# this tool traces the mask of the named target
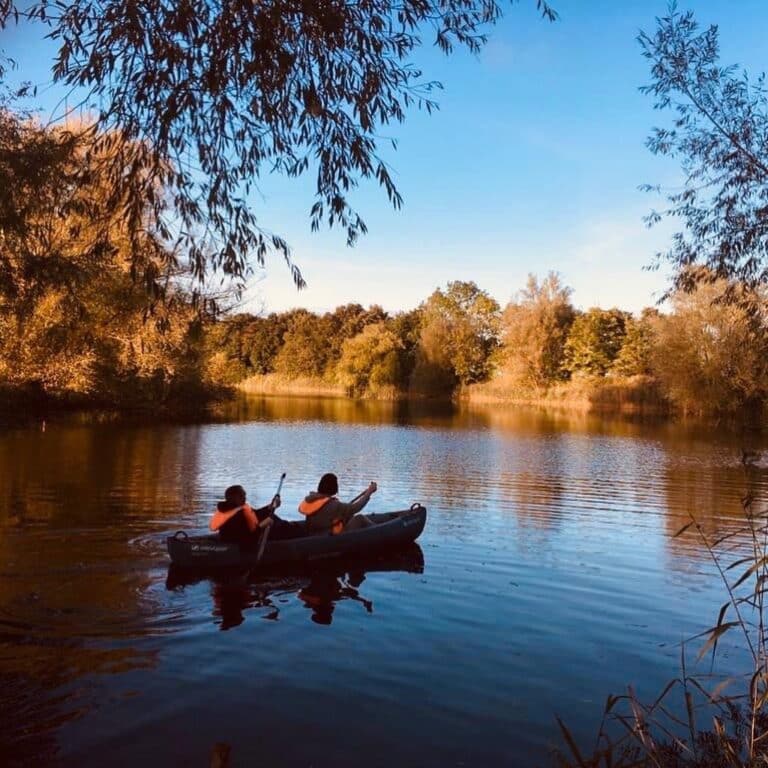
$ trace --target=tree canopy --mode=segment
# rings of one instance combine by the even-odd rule
[[[33,0],[32,4],[0,0],[0,27],[16,22],[39,21],[59,47],[53,70],[54,81],[85,95],[84,102],[97,110],[97,124],[103,137],[117,133],[124,139],[111,158],[109,178],[119,198],[127,193],[153,208],[168,246],[188,252],[194,273],[201,279],[213,268],[242,280],[248,273],[249,255],[263,266],[267,252],[274,249],[288,259],[297,286],[304,282],[284,238],[270,231],[253,210],[251,195],[263,174],[275,171],[293,178],[312,171],[316,179],[315,198],[309,213],[313,229],[324,224],[343,227],[350,245],[367,227],[350,202],[349,194],[363,178],[377,181],[397,208],[402,200],[380,151],[382,127],[403,120],[411,108],[434,109],[433,92],[439,84],[428,79],[414,63],[414,52],[430,38],[446,54],[459,45],[477,52],[503,11],[496,0],[369,0],[351,4],[337,0],[267,0],[263,2],[191,0]],[[547,19],[556,16],[545,0],[532,0]]]
[[[675,234],[671,248],[665,255],[677,269],[675,287],[689,290],[703,280],[738,281],[753,286],[768,282],[768,96],[763,75],[751,81],[746,72],[720,63],[718,32],[716,25],[701,31],[692,13],[679,13],[673,3],[667,16],[658,20],[655,34],[642,33],[639,38],[643,53],[651,65],[652,82],[640,90],[654,97],[654,108],[673,113],[672,126],[656,128],[647,143],[653,153],[680,159],[685,179],[684,188],[668,193],[668,209],[652,212],[647,221],[652,224],[667,216],[680,221],[684,230]]]
[[[566,377],[566,372],[563,365],[565,344],[576,313],[571,302],[572,289],[564,285],[556,272],[550,272],[541,280],[529,273],[527,284],[505,308],[503,320],[503,333],[505,369],[513,378],[528,386],[544,388]]]
[[[481,289],[472,281],[451,281],[444,290],[436,289],[422,307],[421,330],[416,372],[417,379],[432,382],[441,379],[447,388],[457,381],[463,384],[469,384],[486,379],[491,367],[491,356],[498,346],[499,305],[486,291]]]

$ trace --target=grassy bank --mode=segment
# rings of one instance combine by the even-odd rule
[[[464,388],[460,394],[461,399],[471,404],[510,404],[556,406],[585,411],[596,411],[624,413],[668,414],[671,410],[670,402],[664,397],[658,384],[652,377],[644,376],[622,377],[594,377],[580,376],[546,389],[523,388],[502,377]]]
[[[655,379],[645,376],[628,377],[579,377],[547,389],[522,388],[501,376],[491,381],[460,388],[453,398],[467,404],[499,405],[510,404],[565,407],[574,410],[631,413],[665,414],[671,411],[670,405],[663,395]],[[289,378],[276,373],[251,377],[237,384],[238,389],[249,394],[304,397],[350,397],[345,387],[318,377]],[[380,400],[417,399],[391,388],[368,393],[362,399]]]

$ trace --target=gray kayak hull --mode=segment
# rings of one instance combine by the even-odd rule
[[[377,524],[367,527],[349,531],[336,535],[325,534],[275,541],[268,540],[261,561],[257,561],[256,548],[242,548],[238,543],[221,541],[217,535],[189,536],[181,531],[167,538],[167,549],[173,564],[185,567],[219,567],[267,565],[298,562],[309,562],[349,555],[358,554],[400,546],[413,542],[419,537],[425,527],[427,511],[425,507],[415,503],[410,509],[387,513],[366,515]]]

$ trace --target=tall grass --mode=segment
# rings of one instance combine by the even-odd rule
[[[714,660],[720,640],[727,634],[734,636],[750,658],[749,668],[739,677],[721,682],[712,690],[705,681],[687,673],[685,643],[681,652],[681,675],[669,682],[652,703],[642,702],[630,686],[624,695],[608,696],[596,738],[589,753],[579,746],[565,723],[557,719],[566,746],[555,753],[555,763],[563,768],[754,768],[768,765],[768,617],[766,613],[766,590],[768,586],[768,507],[748,489],[741,501],[743,516],[737,528],[715,538],[706,533],[692,512],[688,523],[674,535],[681,536],[690,530],[697,535],[709,554],[722,582],[727,599],[720,608],[715,623],[690,641],[700,643],[697,660],[711,653]],[[742,459],[749,489],[754,488],[755,455],[744,453]]]
[[[671,411],[670,404],[661,391],[656,380],[648,376],[594,376],[578,375],[568,381],[538,389],[520,384],[510,377],[501,376],[479,384],[473,384],[463,389],[460,394],[461,398],[472,403],[512,403],[554,406],[576,410],[627,413],[665,414]]]

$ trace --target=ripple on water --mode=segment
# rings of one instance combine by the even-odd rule
[[[723,597],[706,551],[691,533],[672,538],[692,512],[712,537],[736,529],[744,489],[765,495],[768,473],[758,466],[749,478],[738,462],[739,441],[652,427],[568,424],[502,413],[461,417],[431,414],[414,420],[355,408],[339,422],[331,404],[307,415],[295,403],[285,418],[261,404],[257,421],[190,426],[66,426],[0,436],[0,665],[3,710],[23,712],[27,730],[1,733],[21,762],[49,762],[57,756],[77,765],[135,764],[150,751],[157,763],[200,762],[216,741],[228,740],[239,763],[356,765],[363,754],[368,765],[539,764],[557,733],[554,714],[563,715],[578,736],[591,736],[606,695],[632,683],[653,696],[678,669],[681,639],[711,625]],[[298,501],[328,469],[339,473],[343,496],[353,496],[373,478],[380,484],[371,509],[399,509],[418,499],[430,508],[419,560],[266,578],[174,580],[166,565],[165,537],[178,529],[204,531],[209,511],[233,481],[246,485],[251,502],[268,501],[285,470],[282,516],[293,518]],[[284,729],[311,702],[321,702],[303,739],[285,739]],[[740,664],[739,648],[724,644],[723,672]]]

